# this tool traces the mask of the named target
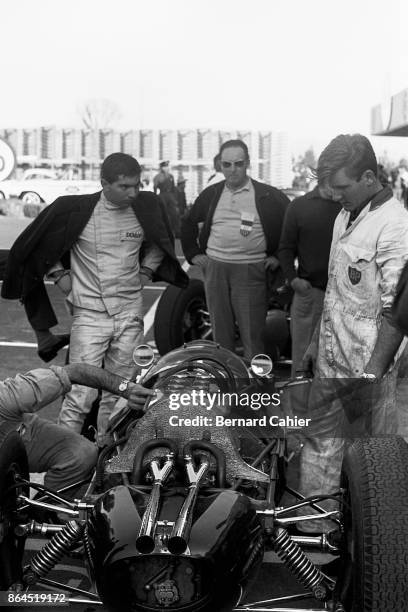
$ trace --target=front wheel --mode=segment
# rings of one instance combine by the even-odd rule
[[[23,193],[20,197],[20,199],[26,204],[41,204],[42,200],[39,194],[35,192],[31,191],[30,191]]]
[[[203,282],[197,279],[190,279],[189,285],[183,289],[173,286],[167,287],[161,297],[157,307],[154,323],[154,333],[156,345],[159,353],[163,355],[187,342],[195,340],[212,339],[212,333],[209,313],[207,307],[204,286]]]
[[[393,612],[406,609],[408,598],[408,446],[401,437],[385,437],[383,438],[359,439],[353,443],[346,453],[342,469],[341,486],[345,489],[344,507],[345,542],[347,551],[343,575],[340,579],[342,590],[340,598],[347,612]]]

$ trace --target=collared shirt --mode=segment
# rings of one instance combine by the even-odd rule
[[[256,207],[254,188],[249,178],[247,183],[237,190],[233,191],[225,186],[214,213],[206,253],[209,257],[221,261],[237,263],[255,263],[263,261],[266,257],[266,240]]]
[[[101,196],[86,226],[71,249],[71,271],[72,289],[68,299],[73,305],[92,310],[105,311],[111,316],[127,308],[142,309],[139,257],[144,237],[144,232],[131,206],[119,207],[110,203],[102,192]],[[146,252],[142,265],[146,266],[155,271],[163,258],[163,253],[160,248],[154,245],[147,245]]]
[[[35,369],[25,374],[19,374],[15,377],[0,382],[0,428],[9,423],[15,424],[15,430],[23,423],[28,426],[36,416],[34,413],[69,391],[71,387],[70,379],[63,368],[58,366],[52,366],[48,368],[41,368]]]

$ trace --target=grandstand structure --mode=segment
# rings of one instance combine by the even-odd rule
[[[0,137],[7,141],[14,149],[17,158],[16,177],[25,169],[33,167],[48,167],[58,170],[62,175],[88,179],[98,179],[100,165],[103,159],[111,153],[119,151],[127,153],[137,158],[144,170],[144,178],[149,182],[158,170],[160,161],[169,160],[172,172],[176,179],[181,176],[187,179],[186,192],[188,201],[192,201],[205,186],[213,171],[213,158],[222,143],[233,138],[240,138],[248,145],[251,159],[251,175],[258,180],[280,187],[290,187],[292,178],[288,136],[287,132],[236,130],[199,129],[160,130],[146,129],[122,131],[107,129],[92,130],[71,128],[60,128],[53,126],[45,126],[37,128],[26,129],[20,128],[0,129]]]

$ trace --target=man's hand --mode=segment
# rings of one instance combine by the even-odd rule
[[[81,362],[62,366],[71,382],[99,389],[104,389],[116,395],[120,395],[128,400],[129,407],[136,410],[144,406],[147,399],[155,395],[153,390],[146,388],[139,384],[129,381],[126,389],[123,393],[119,391],[120,384],[124,382],[124,379],[104,369],[88,364]]]
[[[309,372],[315,374],[317,356],[318,352],[318,342],[313,338],[309,345],[304,354],[302,362],[302,370],[305,372]]]
[[[55,283],[60,290],[61,290],[65,297],[67,297],[71,291],[72,284],[71,277],[70,273],[67,271],[59,277],[59,279],[55,281]]]
[[[265,269],[268,270],[274,271],[278,269],[280,265],[280,263],[278,259],[274,256],[269,256],[265,259],[264,263]]]
[[[341,400],[344,412],[349,423],[351,424],[360,419],[360,429],[365,431],[371,434],[371,422],[372,408],[380,392],[379,387],[381,379],[367,379],[362,377],[351,379],[336,379],[336,383],[338,387],[338,395]]]
[[[400,346],[404,336],[403,332],[393,326],[391,322],[383,315],[378,335],[377,340],[370,358],[364,369],[366,373],[374,374],[377,378],[381,378],[386,373],[394,358]]]
[[[195,255],[191,260],[193,265],[197,265],[203,267],[204,267],[207,265],[208,261],[208,256],[204,254],[197,254],[199,255]]]
[[[141,385],[136,383],[130,382],[127,391],[126,395],[128,400],[128,406],[134,410],[138,410],[144,406],[148,398],[154,396],[155,394],[154,390],[146,388]]]
[[[146,266],[142,265],[140,268],[139,274],[139,278],[141,283],[142,289],[150,280],[151,282],[153,277],[153,273],[152,269]]]
[[[316,368],[316,363],[318,355],[319,342],[321,322],[321,316],[320,316],[315,326],[312,338],[307,349],[306,350],[302,360],[302,368],[304,372],[309,372],[314,375]]]
[[[291,282],[291,286],[294,291],[300,295],[306,295],[310,290],[312,286],[311,286],[310,282],[304,279],[300,278],[296,277],[298,278],[294,278]]]
[[[140,282],[141,284],[141,286],[143,289],[145,285],[146,286],[151,279],[150,280],[149,276],[141,272],[139,275]]]

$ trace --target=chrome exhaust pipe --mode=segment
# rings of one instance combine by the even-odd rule
[[[205,475],[210,465],[209,460],[205,459],[201,461],[197,472],[195,473],[193,459],[189,454],[184,457],[186,465],[187,474],[189,482],[189,488],[187,496],[184,502],[174,526],[170,537],[168,541],[167,548],[171,554],[180,555],[186,551],[188,544],[192,523],[192,519],[193,511],[197,497],[201,481]]]
[[[151,494],[145,511],[143,515],[141,527],[135,544],[137,549],[140,553],[147,554],[153,552],[155,545],[155,534],[157,518],[160,502],[160,492],[162,486],[171,472],[174,465],[174,453],[171,452],[165,456],[166,460],[162,468],[160,468],[159,459],[154,459],[150,462],[150,466],[154,479]]]

